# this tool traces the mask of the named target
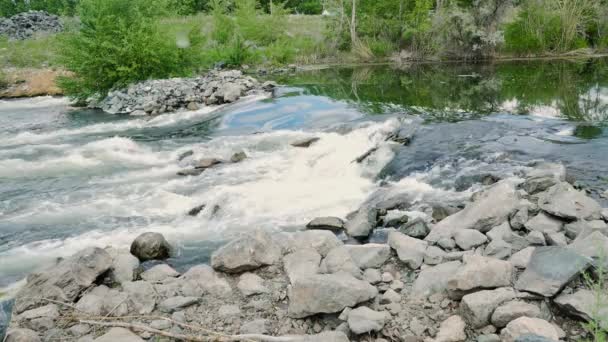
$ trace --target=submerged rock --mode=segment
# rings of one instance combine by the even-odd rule
[[[306,225],[307,228],[312,229],[321,229],[335,231],[339,231],[344,229],[344,221],[337,217],[319,217],[314,219]]]
[[[154,260],[161,260],[169,258],[171,253],[171,245],[167,242],[161,233],[146,232],[138,236],[132,243],[129,251],[141,261]]]
[[[307,148],[309,147],[314,143],[320,140],[320,138],[318,137],[312,137],[308,138],[305,138],[291,143],[291,146],[296,147],[303,148]]]
[[[238,163],[248,158],[247,154],[243,151],[242,151],[234,153],[231,157],[230,160],[232,163]]]

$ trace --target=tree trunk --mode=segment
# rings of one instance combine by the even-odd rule
[[[351,40],[352,45],[354,46],[358,40],[356,30],[356,6],[357,0],[352,0],[351,24],[350,26]]]

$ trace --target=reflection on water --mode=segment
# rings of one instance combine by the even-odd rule
[[[478,65],[444,64],[421,64],[398,68],[386,66],[338,68],[301,72],[294,75],[278,77],[279,82],[303,88],[306,95],[320,95],[339,100],[349,101],[361,111],[372,114],[403,111],[424,116],[428,121],[456,121],[475,118],[495,113],[506,113],[562,118],[587,124],[576,129],[574,134],[582,138],[591,138],[602,132],[593,126],[608,122],[608,59],[597,59],[570,61],[554,61],[506,62]]]

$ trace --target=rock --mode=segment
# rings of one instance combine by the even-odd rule
[[[390,314],[387,318],[387,312],[380,312],[372,310],[370,308],[363,306],[353,309],[348,315],[348,324],[351,331],[357,335],[374,331],[380,331],[384,326],[386,322],[390,317]]]
[[[310,276],[318,273],[322,256],[315,250],[310,248],[306,248],[294,252],[285,256],[283,260],[284,268],[289,278],[292,284],[297,278]]]
[[[563,232],[559,232],[557,233],[551,233],[546,235],[547,244],[551,246],[560,246],[564,247],[567,246],[568,242],[567,238]]]
[[[366,269],[363,274],[363,278],[371,284],[376,284],[381,282],[381,275],[378,269]]]
[[[533,253],[535,249],[535,247],[528,247],[512,255],[510,259],[508,260],[517,268],[526,268],[530,261]]]
[[[320,140],[320,138],[318,137],[308,137],[310,138],[305,138],[291,143],[291,146],[296,147],[303,148],[307,148],[311,146],[314,143]]]
[[[545,238],[543,233],[539,231],[532,231],[526,236],[526,240],[528,241],[530,245],[542,246],[546,245],[546,243]]]
[[[145,341],[129,330],[124,328],[115,327],[110,329],[107,333],[98,338],[93,341],[95,342],[143,342]]]
[[[122,285],[123,282],[134,281],[135,270],[139,267],[139,261],[137,258],[127,251],[120,250],[110,247],[105,249],[112,258],[111,275],[111,280]]]
[[[383,226],[386,227],[397,227],[401,226],[409,221],[409,216],[398,210],[390,210],[392,211],[388,211],[386,216],[384,216],[383,221],[384,222]]]
[[[520,301],[510,301],[498,307],[494,312],[491,317],[491,323],[495,326],[499,328],[505,327],[508,323],[518,318],[523,317],[541,317],[541,312],[538,306],[524,302]]]
[[[464,229],[473,229],[483,232],[487,232],[492,228],[506,221],[511,213],[515,211],[520,202],[519,195],[514,186],[507,180],[503,180],[493,185],[481,194],[477,200],[469,204],[462,210],[446,218],[434,226],[429,234],[425,239],[430,242],[435,242],[444,237],[451,237],[454,232]]]
[[[399,303],[401,300],[401,296],[393,290],[392,289],[388,289],[381,297],[380,302],[382,304]]]
[[[388,272],[384,272],[381,276],[381,281],[385,283],[389,283],[393,281],[394,279],[393,275],[392,274]]]
[[[216,158],[204,158],[199,160],[198,160],[195,165],[194,164],[195,169],[206,169],[222,163],[222,161]]]
[[[413,332],[415,336],[423,336],[429,327],[427,326],[421,322],[418,318],[415,317],[410,321],[409,325],[409,329]]]
[[[608,238],[604,235],[597,231],[596,231],[585,237],[580,236],[571,243],[568,248],[574,251],[580,255],[588,257],[593,259],[599,262],[603,262],[604,268],[608,268]]]
[[[378,147],[372,147],[362,154],[357,157],[353,162],[360,163],[361,163],[364,161],[371,155],[378,150]]]
[[[522,185],[522,187],[527,193],[531,195],[539,193],[545,191],[551,187],[559,183],[559,180],[553,177],[549,176],[550,177],[535,177],[526,179]]]
[[[0,341],[3,341],[10,323],[11,322],[12,312],[14,301],[13,299],[5,299],[0,301]]]
[[[171,247],[162,234],[158,233],[147,232],[140,235],[133,241],[129,251],[141,261],[154,260],[162,260],[170,257],[171,251]]]
[[[399,259],[412,269],[416,269],[421,266],[427,246],[427,242],[410,237],[398,232],[390,232],[388,242],[391,248],[395,249],[398,255]]]
[[[187,214],[189,216],[196,216],[202,211],[206,208],[206,204],[201,204],[189,210]]]
[[[387,139],[403,145],[409,145],[414,138],[415,132],[417,127],[413,125],[405,125],[390,134]]]
[[[565,285],[590,266],[591,260],[585,257],[579,255],[575,252],[567,248],[551,246],[552,247],[537,247],[532,254],[530,261],[525,271],[521,275],[515,285],[516,289],[541,295],[547,297],[552,297],[561,291]]]
[[[226,83],[218,89],[214,95],[218,98],[222,99],[226,103],[230,103],[234,102],[239,99],[242,94],[243,90],[240,84],[232,83]]]
[[[586,289],[582,289],[570,294],[561,294],[555,298],[554,303],[563,311],[569,315],[577,317],[588,322],[592,321],[595,318],[603,329],[608,329],[608,307],[597,302],[597,297],[595,293]]]
[[[487,231],[486,235],[491,241],[498,240],[503,240],[512,234],[512,231],[510,226],[508,222],[506,222],[493,228],[488,232]]]
[[[112,265],[112,258],[105,250],[98,248],[87,248],[66,259],[62,260],[56,265],[42,272],[32,274],[27,278],[27,282],[17,294],[14,309],[17,314],[29,309],[49,303],[41,298],[52,299],[62,301],[74,302],[83,291],[91,286],[97,279],[101,275],[109,270]]]
[[[238,163],[246,159],[247,159],[247,155],[244,151],[240,151],[235,153],[231,156],[230,161],[233,163]]]
[[[35,11],[31,10],[13,15],[9,18],[0,18],[0,36],[7,36],[8,39],[13,40],[23,40],[31,38],[37,33],[44,33],[48,34],[61,32],[63,28],[62,22],[58,16],[50,14],[45,11]]]
[[[518,208],[516,212],[515,213],[511,215],[509,222],[510,226],[514,229],[519,230],[524,229],[525,225],[529,219],[529,211],[527,206],[523,206],[519,208]]]
[[[448,281],[461,267],[462,263],[458,261],[451,261],[421,270],[412,287],[412,294],[416,296],[422,296],[427,297],[435,293],[440,293],[446,290],[448,285]]]
[[[205,295],[210,295],[219,298],[229,298],[232,294],[232,290],[228,282],[210,267],[207,265],[198,265],[192,267],[180,277],[181,283],[180,291],[184,296],[197,297],[201,297]]]
[[[265,232],[260,230],[254,233],[249,234],[231,241],[213,253],[211,257],[211,264],[214,269],[229,273],[238,273],[253,270],[263,266],[272,265],[279,261],[281,256],[280,248],[275,244],[271,236]]]
[[[354,216],[345,223],[345,228],[348,235],[352,237],[365,237],[369,236],[370,232],[376,227],[377,219],[377,209],[364,207],[358,210]]]
[[[252,273],[245,273],[240,276],[239,281],[237,285],[238,288],[244,296],[250,296],[265,293],[269,293],[269,289],[264,286],[264,282],[262,278]]]
[[[198,303],[200,298],[194,297],[189,297],[177,296],[170,298],[166,299],[159,304],[159,308],[161,312],[171,313],[178,310]]]
[[[515,251],[519,251],[523,249],[528,247],[530,243],[529,242],[526,238],[514,232],[512,232],[512,233],[504,237],[504,241],[508,243],[512,246],[512,250]]]
[[[437,243],[438,245],[445,250],[450,250],[455,248],[456,246],[456,245],[455,241],[451,238],[442,238],[437,241]]]
[[[359,279],[362,276],[360,268],[354,262],[345,246],[340,246],[331,250],[323,260],[321,263],[319,271],[322,273],[332,273],[345,272],[351,274]]]
[[[291,317],[300,318],[320,313],[334,313],[342,310],[347,307],[352,307],[359,303],[372,299],[377,296],[377,289],[365,281],[359,280],[348,274],[342,273],[337,274],[315,275],[298,278],[292,283],[291,291],[288,293],[290,298],[288,312]]]
[[[126,282],[122,284],[123,289],[128,296],[128,300],[127,302],[130,310],[142,315],[150,314],[154,309],[156,305],[156,292],[154,288],[150,283],[143,281],[137,281],[133,282]]]
[[[433,246],[428,246],[425,252],[424,257],[424,263],[428,265],[436,265],[442,263],[444,259],[446,253],[441,249],[437,247]]]
[[[530,334],[520,335],[516,340],[515,338],[515,342],[554,342],[554,340],[542,336]]]
[[[513,267],[510,262],[479,256],[472,256],[465,258],[465,264],[448,280],[448,290],[453,297],[457,298],[461,293],[465,293],[473,290],[497,288],[498,287],[510,286],[513,276]]]
[[[76,304],[75,306],[78,311],[90,314],[90,315],[97,316],[104,314],[104,301],[108,296],[109,292],[109,288],[103,285],[94,288],[82,296]]]
[[[466,295],[462,299],[460,306],[461,313],[463,317],[468,323],[472,327],[476,329],[489,325],[491,316],[495,309],[503,303],[514,299],[516,295],[512,288],[500,288],[495,290],[488,290],[480,291]]]
[[[345,333],[340,331],[331,331],[327,332],[323,332],[319,334],[315,335],[307,335],[289,336],[289,341],[292,342],[349,342],[349,340]]]
[[[292,245],[288,249],[294,251],[299,249],[310,248],[315,249],[321,256],[325,256],[334,248],[343,244],[332,232],[325,230],[308,230],[295,233],[293,237]]]
[[[554,341],[559,340],[558,334],[554,326],[544,320],[537,318],[521,317],[509,323],[501,332],[501,339],[505,342],[513,342],[518,338],[524,335],[532,334],[547,338]]]
[[[432,217],[435,222],[439,222],[446,218],[447,217],[459,211],[460,209],[452,206],[437,204],[439,205],[434,205],[432,208]]]
[[[462,229],[454,232],[454,239],[457,245],[463,250],[469,250],[481,245],[487,242],[487,237],[482,233],[476,230],[468,229]]]
[[[236,305],[222,305],[218,310],[218,315],[223,318],[226,318],[237,317],[241,315],[241,311],[239,307]]]
[[[479,342],[501,342],[500,338],[498,335],[494,334],[485,334],[487,335],[482,335],[478,336],[476,341]]]
[[[608,208],[604,208],[601,213],[602,217],[604,221],[608,222]],[[604,193],[606,194],[606,198],[608,198],[608,190]]]
[[[512,252],[511,244],[507,243],[502,240],[494,240],[488,244],[485,248],[483,254],[485,256],[503,260],[509,258]]]
[[[383,244],[377,244],[369,243],[371,244],[357,245],[344,245],[345,249],[349,252],[352,259],[361,269],[374,268],[382,266],[390,256],[390,247]]]
[[[565,183],[560,183],[550,188],[539,196],[539,207],[546,212],[552,215],[569,220],[584,219],[596,219],[600,218],[602,208],[596,201],[588,197],[583,193],[576,190],[569,184]]]
[[[268,329],[268,324],[269,326],[268,320],[264,319],[257,319],[250,322],[243,324],[240,329],[240,333],[243,334],[266,334],[269,332]]]
[[[420,239],[424,239],[428,235],[430,231],[427,224],[422,218],[417,218],[413,220],[406,223],[399,227],[399,231],[404,234],[411,237]]]
[[[598,231],[605,235],[608,235],[608,225],[604,221],[600,220],[586,221],[582,220],[580,221],[576,221],[565,225],[565,233],[568,238],[573,239],[577,238],[580,234],[590,234],[595,231]]]
[[[20,328],[21,329],[9,329],[5,338],[3,342],[40,342],[42,341],[36,332],[32,330]]]
[[[181,170],[177,172],[177,175],[180,176],[197,176],[203,173],[205,169],[184,169],[186,170]]]
[[[153,267],[145,271],[140,275],[143,280],[151,282],[160,282],[168,278],[174,278],[179,276],[179,273],[172,268],[166,264],[161,264]]]
[[[309,222],[306,227],[309,229],[321,229],[333,231],[341,231],[344,227],[344,222],[342,219],[335,217],[318,217]]]
[[[528,230],[533,231],[537,231],[543,233],[553,233],[558,232],[562,230],[564,226],[564,222],[556,218],[541,212],[533,218],[526,222],[525,226]]]
[[[440,324],[439,330],[433,342],[456,342],[465,341],[467,337],[465,330],[466,324],[460,315],[452,315]]]

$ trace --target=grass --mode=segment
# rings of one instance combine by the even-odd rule
[[[56,66],[56,49],[57,35],[43,35],[30,39],[21,41],[11,40],[4,38],[0,38],[0,68],[46,68]]]

